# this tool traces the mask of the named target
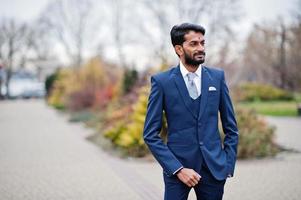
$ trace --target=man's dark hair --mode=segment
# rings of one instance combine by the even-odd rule
[[[173,46],[178,45],[182,45],[185,40],[184,37],[189,31],[193,31],[203,33],[201,34],[205,35],[205,28],[201,26],[196,24],[186,23],[181,23],[183,24],[173,26],[173,27],[170,32],[171,39]]]

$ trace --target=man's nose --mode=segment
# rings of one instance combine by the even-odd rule
[[[200,51],[204,51],[205,49],[204,45],[200,44],[197,46],[197,50]]]

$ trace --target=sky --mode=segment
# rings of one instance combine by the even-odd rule
[[[267,20],[274,19],[278,16],[288,16],[292,9],[294,9],[294,3],[298,0],[241,0],[242,4],[242,8],[246,14],[244,20],[247,24],[251,24],[254,22],[258,22],[263,20]],[[29,21],[37,17],[50,0],[0,0],[0,17],[6,16],[7,17],[13,17],[20,20]]]
[[[298,0],[242,0],[242,6],[245,12],[245,15],[242,26],[248,28],[248,29],[255,23],[261,22],[262,21],[266,21],[275,20],[279,17],[283,17],[285,22],[289,21],[289,18],[291,18],[292,13],[295,8],[296,10],[295,5],[296,5]]]
[[[252,22],[263,20],[275,19],[275,17],[280,16],[288,16],[293,9],[296,4],[297,0],[243,0],[242,3],[247,15],[246,19],[251,21]]]
[[[291,13],[298,0],[241,0],[241,5],[244,15],[240,22],[239,28],[243,38],[246,36],[254,23],[258,23],[264,21],[268,21],[275,20],[281,15],[287,22],[291,16],[290,12]],[[51,0],[0,0],[0,19],[4,17],[13,18],[27,22],[35,19],[41,13],[44,8]]]
[[[259,23],[263,21],[272,21],[276,19],[281,16],[285,19],[283,20],[288,22],[291,17],[291,13],[295,8],[294,7],[298,0],[241,0],[241,6],[243,15],[242,19],[238,22],[239,32],[242,38],[246,37],[251,29],[254,23]],[[0,21],[2,17],[14,18],[18,21],[22,21],[29,22],[34,19],[38,17],[45,7],[51,0],[0,0]]]

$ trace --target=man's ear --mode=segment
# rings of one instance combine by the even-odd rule
[[[179,56],[183,55],[184,51],[183,52],[183,47],[180,45],[175,45],[174,49],[175,49],[177,55]]]

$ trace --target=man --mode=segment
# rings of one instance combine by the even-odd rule
[[[164,72],[155,75],[151,77],[151,89],[146,117],[144,127],[144,139],[150,150],[162,167],[164,172],[165,191],[164,200],[183,200],[188,198],[189,191],[193,186],[198,200],[218,200],[222,199],[225,181],[227,177],[233,176],[237,150],[238,138],[238,131],[233,108],[224,76],[224,72],[220,69],[210,68],[202,65],[205,60],[205,29],[201,26],[193,24],[186,23],[174,26],[171,31],[171,40],[176,53],[180,60],[179,65]],[[166,145],[159,136],[162,124],[163,109],[165,112],[168,126],[167,141]],[[225,137],[222,143],[218,128],[218,114],[219,112]]]

